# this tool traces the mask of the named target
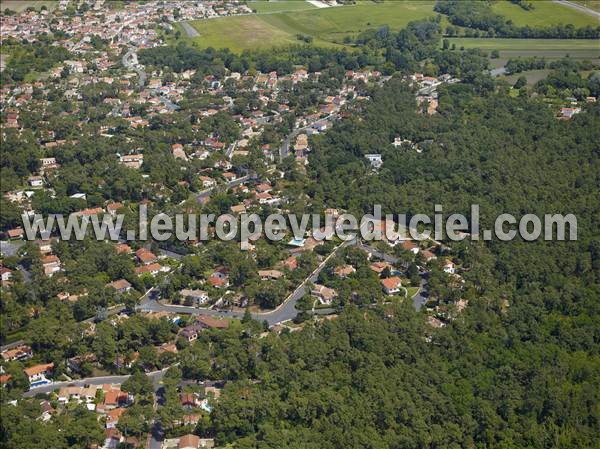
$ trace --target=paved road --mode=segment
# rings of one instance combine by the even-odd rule
[[[272,311],[264,313],[256,313],[252,314],[253,318],[259,321],[266,321],[270,326],[291,320],[297,316],[298,312],[296,305],[297,301],[305,295],[307,284],[316,282],[321,271],[329,260],[342,248],[355,243],[354,240],[348,240],[339,245],[335,250],[322,261],[319,265],[284,301],[281,305]],[[160,303],[154,299],[149,294],[137,307],[138,310],[146,312],[158,312],[163,311],[173,313],[181,313],[185,314],[232,318],[242,318],[245,313],[237,311],[221,311],[210,309],[176,305],[168,305]],[[330,309],[326,310],[320,310],[315,313],[324,314],[331,313]]]
[[[0,254],[7,256],[12,256],[16,255],[19,248],[24,245],[25,241],[4,241],[3,239],[0,243]]]
[[[231,144],[226,151],[226,156],[228,159],[232,159],[231,158],[235,149],[237,145],[237,142],[235,142]]]
[[[122,59],[122,63],[127,69],[136,71],[138,75],[138,86],[143,87],[147,78],[145,70],[140,66],[138,64],[137,54],[135,49],[129,49]]]
[[[179,23],[181,24],[181,25],[185,31],[188,37],[192,38],[197,36],[198,38],[199,34],[196,29],[187,22],[183,21]]]
[[[301,128],[296,128],[285,138],[283,143],[279,150],[280,156],[280,162],[289,155],[289,151],[291,140],[295,137],[301,132],[313,127],[314,123],[305,126]],[[333,120],[338,119],[339,115],[337,113],[333,113],[317,121],[318,122]]]
[[[59,388],[70,386],[77,386],[82,387],[85,385],[121,384],[131,376],[129,375],[117,375],[115,376],[106,376],[87,378],[69,381],[59,382],[55,382],[51,384],[33,388],[24,393],[24,397],[32,397],[40,393],[49,393]],[[169,367],[160,370],[152,372],[146,374],[154,384],[155,389],[160,388],[160,382]]]
[[[171,251],[167,249],[159,248],[159,250],[160,254],[165,256],[168,257],[178,260],[182,259],[184,256],[185,255],[181,254]]]
[[[231,188],[250,180],[255,179],[255,176],[251,175],[247,175],[234,180],[227,183],[227,188]],[[197,199],[199,202],[205,198],[210,197],[210,195],[221,187],[217,185],[216,187],[209,188],[198,193],[197,195]]]
[[[583,5],[569,1],[565,0],[553,0],[554,3],[558,3],[578,10],[585,13],[596,17],[600,19],[600,12],[594,10]]]

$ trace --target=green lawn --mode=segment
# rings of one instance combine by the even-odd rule
[[[493,11],[504,16],[508,19],[512,20],[515,25],[520,26],[541,27],[541,28],[559,24],[573,24],[576,28],[587,26],[598,26],[598,19],[589,14],[582,12],[570,7],[562,5],[549,1],[534,1],[534,9],[528,11],[506,0],[494,2],[492,7]]]
[[[304,0],[280,0],[274,1],[263,0],[259,1],[249,1],[248,6],[260,14],[266,13],[270,13],[305,10],[317,8],[315,6]]]
[[[263,48],[300,43],[296,36],[300,34],[312,36],[314,45],[329,46],[342,45],[344,36],[356,35],[368,29],[388,25],[395,30],[399,30],[412,21],[434,16],[432,1],[397,1],[379,4],[362,2],[357,5],[299,11],[291,13],[280,13],[262,14],[195,21],[190,23],[200,32],[200,37],[194,39],[201,47],[229,48],[233,51],[238,52],[247,49]]]
[[[411,298],[416,295],[419,291],[421,289],[418,287],[408,287],[407,290],[407,298]]]

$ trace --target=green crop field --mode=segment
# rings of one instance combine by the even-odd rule
[[[295,36],[287,32],[269,24],[257,15],[230,17],[190,22],[201,36],[193,38],[194,42],[203,47],[228,48],[235,52],[240,52],[247,49],[262,49],[277,46],[283,46],[300,43]]]
[[[34,1],[24,0],[2,0],[0,3],[0,9],[2,10],[9,9],[13,11],[19,12],[23,11],[29,7],[33,7],[38,11],[43,5],[49,10],[53,10],[58,5],[58,1],[54,0],[38,0]]]
[[[534,9],[528,11],[506,0],[494,2],[492,7],[493,11],[504,16],[518,26],[543,27],[560,24],[571,24],[576,27],[593,26],[599,26],[599,20],[591,15],[567,6],[562,5],[549,1],[533,1]]]
[[[274,1],[262,0],[260,1],[249,1],[247,5],[259,14],[305,10],[317,8],[315,6],[303,0],[280,0]]]
[[[324,46],[342,46],[344,36],[354,36],[369,29],[387,25],[396,30],[406,26],[409,22],[434,16],[432,1],[398,1],[376,4],[371,2],[348,6],[307,10],[291,12],[270,13],[196,21],[190,23],[201,35],[193,40],[202,47],[229,48],[233,51],[241,51],[246,49],[267,48],[276,45],[286,45],[302,42],[297,39],[298,34],[313,36],[313,44]]]
[[[229,48],[235,52],[251,49],[262,49],[301,43],[297,35],[312,36],[314,45],[343,47],[345,36],[355,36],[364,31],[388,24],[394,31],[403,28],[410,22],[434,16],[434,1],[388,1],[379,4],[363,1],[355,5],[329,8],[315,8],[307,2],[298,0],[285,1],[256,1],[248,3],[258,14],[190,22],[201,36],[192,39],[201,47]],[[527,11],[505,0],[493,4],[494,10],[512,20],[518,25],[528,24],[537,28],[558,23],[571,23],[578,27],[596,24],[597,20],[591,16],[568,7],[545,1],[535,2],[535,10]],[[600,49],[599,41],[583,40],[466,39],[452,39],[458,46],[526,52],[537,50],[563,52],[554,56],[560,57],[569,51],[583,51],[586,57],[595,58],[594,50]]]
[[[458,48],[462,47],[467,48],[479,48],[487,50],[514,51],[584,51],[588,52],[592,55],[600,55],[600,44],[597,40],[589,39],[519,39],[497,38],[449,38],[450,44],[454,43]]]

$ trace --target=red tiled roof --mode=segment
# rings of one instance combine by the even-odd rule
[[[402,285],[401,284],[401,279],[398,277],[392,277],[381,280],[381,284],[388,290],[392,290],[397,288]]]
[[[37,365],[24,369],[25,374],[29,377],[52,370],[53,366],[54,368],[54,363],[50,363],[46,364],[41,364]]]

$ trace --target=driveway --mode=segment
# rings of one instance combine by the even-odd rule
[[[183,21],[184,22],[180,22],[180,23],[182,27],[185,31],[188,37],[192,38],[200,36],[196,29],[187,22]]]

